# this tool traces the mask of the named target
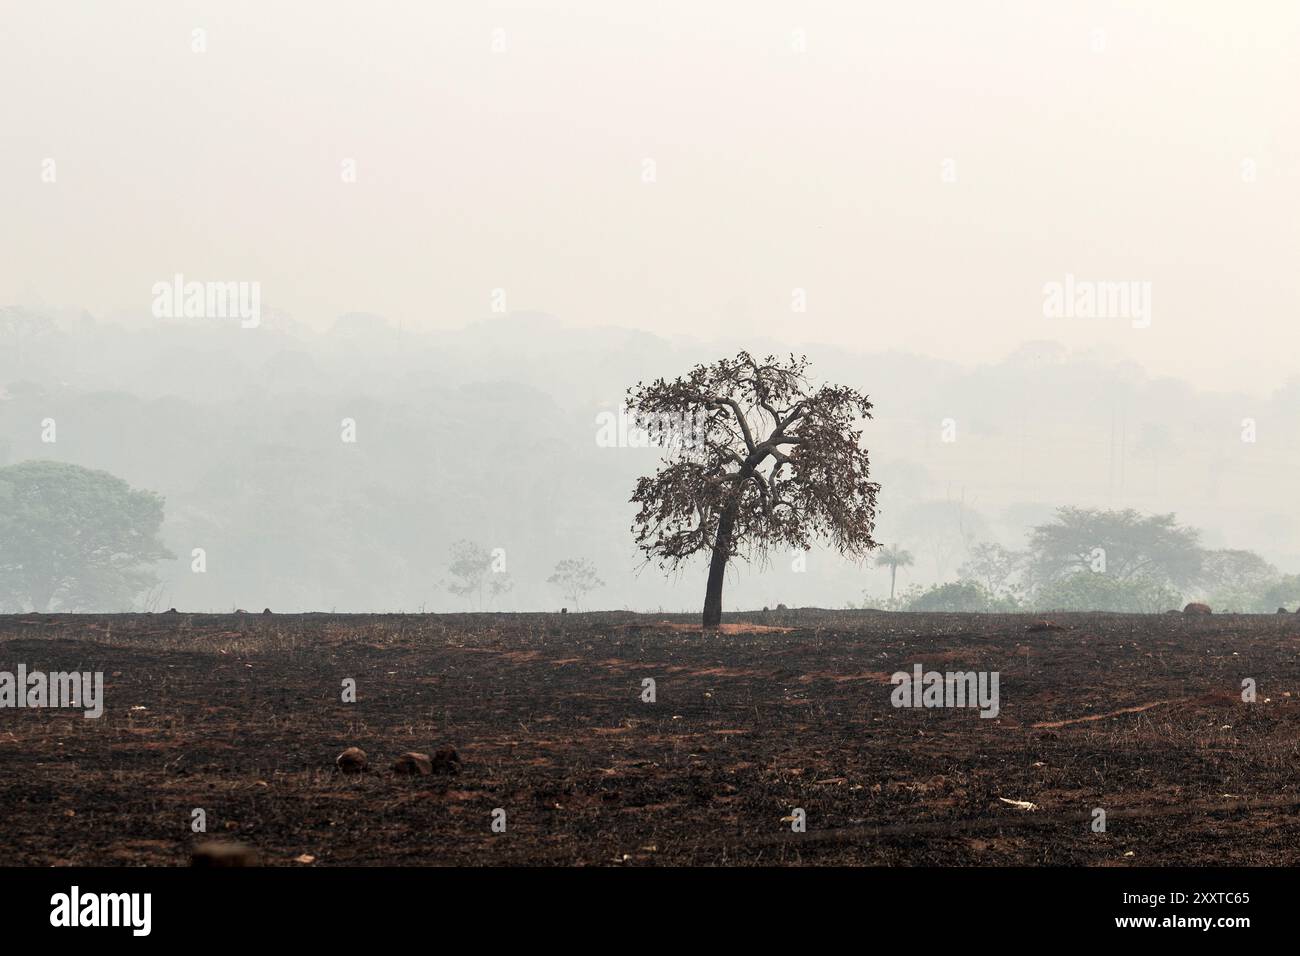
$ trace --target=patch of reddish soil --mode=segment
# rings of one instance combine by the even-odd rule
[[[1097,714],[1055,721],[1038,722],[1031,725],[1034,729],[1047,728],[1052,729],[1085,722],[1096,721],[1119,716],[1143,712],[1152,708],[1165,705],[1174,701],[1162,700],[1134,706],[1127,707],[1101,714]]]

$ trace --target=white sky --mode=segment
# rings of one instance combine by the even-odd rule
[[[491,289],[505,288],[510,308],[550,311],[570,324],[631,326],[668,334],[721,336],[743,325],[768,335],[869,349],[898,348],[961,361],[998,357],[1028,339],[1054,338],[1074,346],[1105,345],[1153,370],[1213,386],[1269,390],[1300,368],[1300,2],[807,2],[586,0],[572,3],[310,2],[0,2],[0,301],[148,312],[152,284],[179,271],[192,279],[260,281],[264,305],[322,327],[343,311],[375,311],[411,326],[452,327],[489,315]],[[1152,327],[1138,330],[1122,319],[1044,319],[1042,286],[1070,272],[1082,279],[1151,281]],[[790,313],[793,288],[807,289],[808,313]],[[356,159],[358,183],[342,183],[340,162]],[[207,30],[207,53],[191,52],[192,29]],[[57,182],[41,182],[43,159],[55,159]],[[656,161],[657,183],[641,182],[645,158]],[[943,160],[953,159],[958,182],[941,181]],[[493,30],[504,30],[507,51],[492,53]],[[806,53],[793,50],[794,30],[806,32]],[[1243,160],[1254,162],[1255,181],[1243,182]]]

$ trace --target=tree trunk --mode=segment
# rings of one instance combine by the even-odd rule
[[[714,544],[710,566],[703,612],[703,628],[708,629],[716,628],[721,623],[722,603],[722,595],[726,566],[730,556],[731,538],[737,511],[735,505],[725,509],[720,517]]]
[[[896,564],[891,566],[891,585],[890,600],[893,601],[894,597],[897,566]]]

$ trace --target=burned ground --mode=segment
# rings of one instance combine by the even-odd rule
[[[23,615],[0,618],[0,669],[103,671],[105,715],[92,720],[70,711],[0,709],[0,841],[7,865],[186,865],[193,845],[214,838],[245,842],[268,864],[582,864],[1293,865],[1300,861],[1300,620],[1294,616],[1057,615],[1062,631],[1030,631],[1030,617],[795,611],[727,618],[764,625],[703,638],[685,617],[631,615]],[[918,663],[928,670],[999,671],[1001,713],[985,720],[974,710],[893,708],[889,675]],[[458,774],[397,775],[388,768],[403,751],[430,752],[454,747],[461,761]],[[354,744],[369,754],[369,773],[340,774],[334,757]],[[793,833],[786,819],[797,806],[807,811],[807,833]],[[194,808],[207,812],[207,834],[190,832]],[[1090,830],[1094,807],[1107,811],[1106,833]],[[357,703],[340,700],[344,679],[356,679]],[[643,678],[655,679],[656,703],[641,701]],[[1241,701],[1244,677],[1258,684],[1255,703]],[[506,810],[506,833],[490,830],[495,808]]]

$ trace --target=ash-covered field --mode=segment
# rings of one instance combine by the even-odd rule
[[[6,865],[188,865],[195,845],[212,840],[243,844],[265,865],[1047,865],[1297,864],[1300,854],[1300,616],[1052,615],[1063,630],[1036,630],[1034,617],[803,610],[727,616],[727,633],[702,637],[692,617],[614,613],[582,615],[20,615],[0,618],[0,672],[103,672],[103,715],[87,720],[78,709],[0,709],[0,843]],[[923,670],[998,673],[998,714],[986,719],[973,707],[895,707],[890,675]],[[428,775],[393,772],[399,754],[455,750]],[[335,760],[349,746],[366,751],[368,769],[345,774]],[[1255,681],[1255,702],[1241,699],[1247,678]],[[355,680],[356,702],[342,699]]]

